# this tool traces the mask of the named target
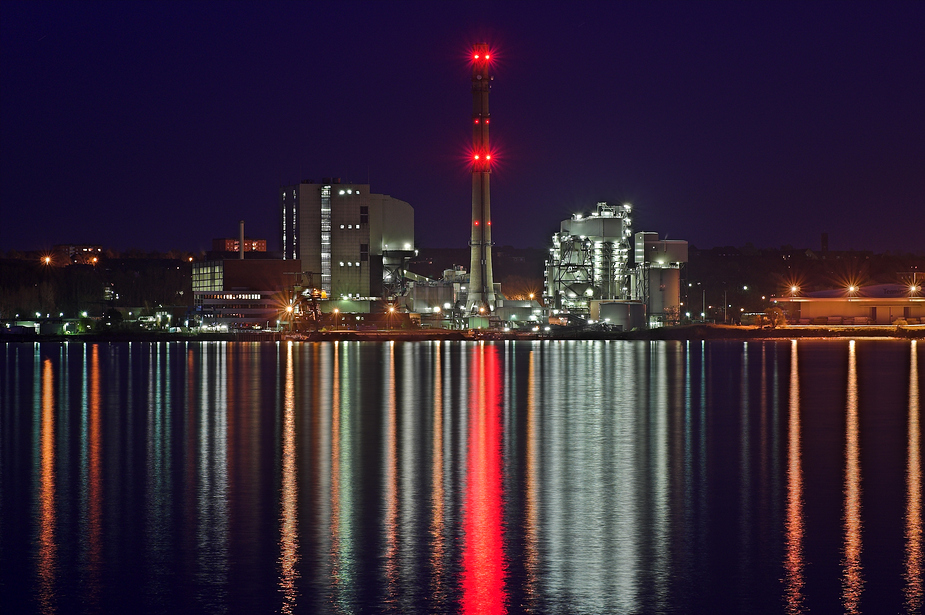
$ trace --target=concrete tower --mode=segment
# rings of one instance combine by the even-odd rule
[[[489,142],[489,94],[492,77],[490,73],[490,51],[487,44],[475,44],[472,53],[473,140],[472,147],[472,212],[470,277],[466,307],[468,312],[477,312],[483,307],[487,313],[495,308],[491,254],[491,226],[489,181],[490,175],[491,153]]]

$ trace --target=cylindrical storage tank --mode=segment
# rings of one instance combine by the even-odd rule
[[[648,311],[650,315],[664,314],[667,308],[672,308],[680,309],[680,268],[649,268],[649,292]]]
[[[644,303],[633,301],[617,301],[613,302],[601,302],[599,305],[599,320],[608,324],[620,330],[627,331],[644,328],[646,320],[646,311]]]

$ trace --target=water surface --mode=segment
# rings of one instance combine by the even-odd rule
[[[649,613],[915,613],[922,609],[921,343],[893,340],[803,340],[799,341],[642,342],[636,341],[238,343],[8,344],[0,345],[0,612],[292,613],[426,612]]]

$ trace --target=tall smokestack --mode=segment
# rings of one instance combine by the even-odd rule
[[[470,277],[466,311],[475,312],[483,308],[489,313],[495,306],[491,256],[491,229],[489,181],[490,175],[491,151],[489,143],[489,92],[492,79],[490,72],[490,51],[487,43],[475,44],[472,53],[472,88],[473,108],[472,123],[473,127],[472,160],[472,221],[470,245]]]
[[[242,260],[245,258],[245,239],[244,222],[242,219],[239,224],[239,259]]]

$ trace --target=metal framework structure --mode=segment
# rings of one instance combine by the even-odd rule
[[[546,305],[552,309],[583,315],[589,314],[591,300],[617,300],[630,298],[629,273],[627,267],[630,249],[631,229],[631,205],[616,206],[603,202],[597,204],[597,210],[590,215],[576,214],[570,219],[562,222],[560,232],[553,234],[549,258],[546,263],[545,297]]]

